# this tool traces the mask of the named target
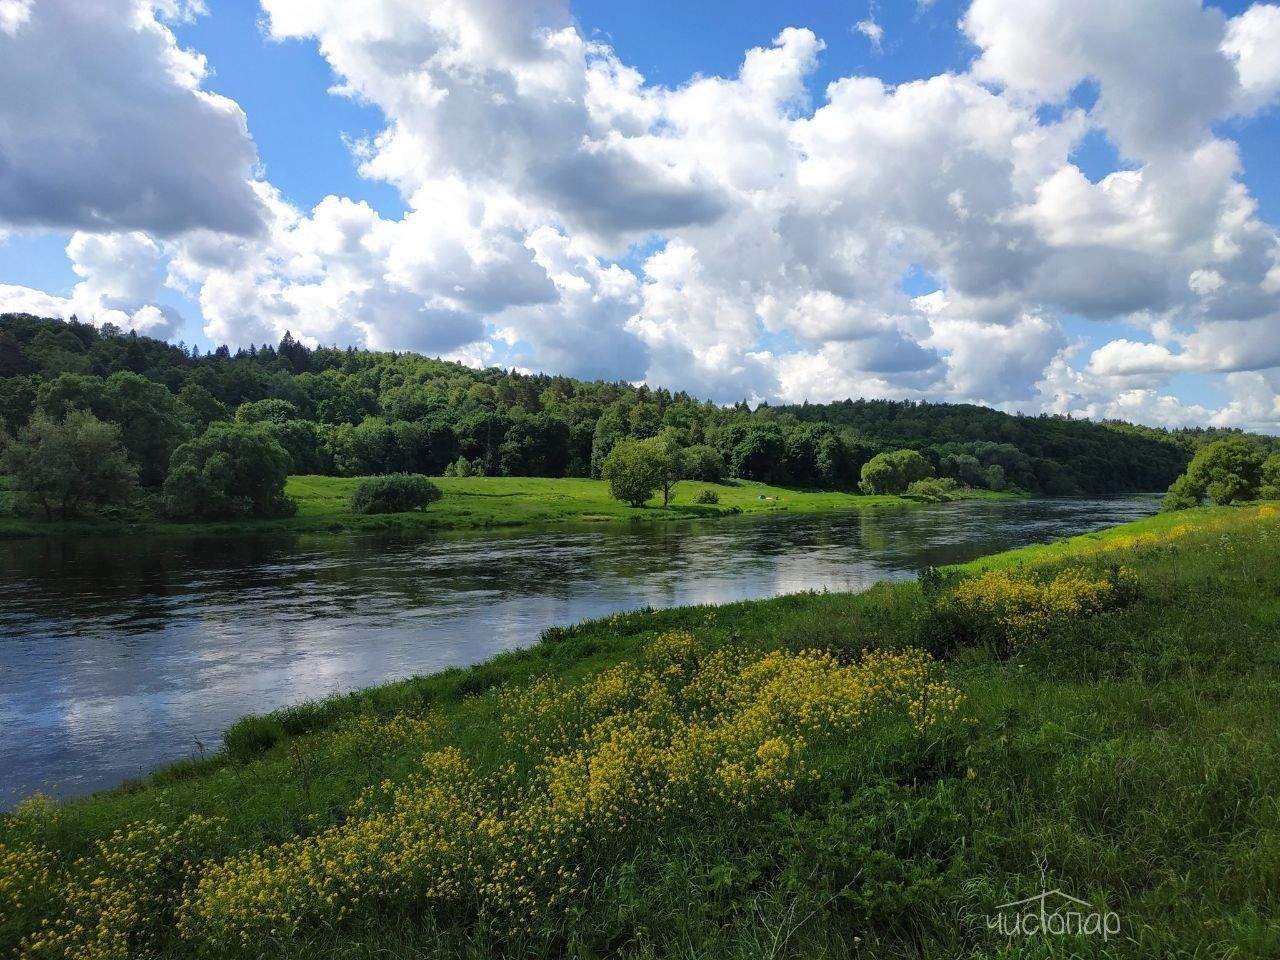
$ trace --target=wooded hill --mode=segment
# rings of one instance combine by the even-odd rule
[[[592,476],[618,439],[652,437],[667,430],[680,444],[717,452],[728,476],[794,486],[856,489],[862,465],[877,452],[907,448],[921,450],[938,472],[968,486],[1056,494],[1162,491],[1183,470],[1196,447],[1229,431],[1195,429],[1175,431],[1057,417],[1012,415],[979,406],[878,400],[749,408],[745,402],[726,408],[663,388],[465,366],[422,356],[333,347],[308,348],[287,334],[276,346],[204,352],[104,326],[10,314],[0,316],[0,427],[13,437],[38,409],[55,418],[79,407],[120,426],[124,446],[144,485],[161,483],[174,448],[224,419],[269,425],[293,459],[293,472],[352,476],[400,471],[440,474],[447,470],[521,476]],[[1250,437],[1262,449],[1274,448],[1275,438]]]

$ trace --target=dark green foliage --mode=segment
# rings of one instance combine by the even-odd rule
[[[1071,492],[1091,494],[1164,489],[1184,469],[1192,451],[1224,433],[1193,428],[1174,432],[1116,422],[1100,423],[1056,415],[1014,416],[974,405],[864,399],[825,404],[806,404],[774,408],[774,416],[792,417],[801,422],[824,422],[844,427],[883,450],[907,447],[944,452],[975,442],[996,442],[1011,447],[1026,459],[1030,474],[1022,479],[1009,475],[1008,482],[1032,492]],[[1041,463],[1057,464],[1059,471],[1039,472]],[[977,484],[957,476],[961,483]]]
[[[40,380],[35,376],[19,376],[0,378],[0,427],[14,434],[29,419],[34,409]]]
[[[188,382],[180,390],[177,397],[179,408],[189,426],[196,432],[201,432],[214,422],[227,419],[229,414],[226,405],[214,397],[206,388],[195,382]]]
[[[458,445],[456,435],[450,426],[437,420],[403,421],[390,422],[371,416],[357,425],[343,424],[328,429],[326,445],[332,453],[334,471],[343,476],[358,476],[396,472],[419,472],[439,475],[457,457]]]
[[[570,430],[568,424],[546,413],[540,413],[515,419],[506,433],[506,438],[497,450],[500,471],[503,475],[564,477],[570,460]]]
[[[118,371],[105,379],[67,372],[41,385],[36,398],[36,408],[57,419],[72,409],[88,410],[98,418],[118,425],[126,452],[138,469],[140,482],[145,486],[156,486],[163,482],[173,451],[189,432],[176,399],[165,387],[133,372]]]
[[[718,483],[723,481],[727,475],[724,459],[716,449],[706,444],[697,444],[684,449],[683,453],[686,479]]]
[[[243,403],[236,409],[235,418],[237,422],[253,424],[258,423],[274,423],[279,424],[298,419],[299,411],[296,405],[286,400],[275,398],[269,398],[261,400]]]
[[[264,425],[289,454],[292,465],[289,473],[294,474],[315,474],[324,475],[333,473],[333,456],[321,425],[309,421],[296,419],[277,423],[268,421]]]
[[[951,477],[960,486],[1054,494],[1102,493],[1165,488],[1185,467],[1196,449],[1232,433],[1200,430],[1166,431],[1118,423],[1102,424],[1068,418],[1014,416],[975,406],[862,400],[823,405],[723,407],[665,389],[469,367],[419,356],[327,347],[309,348],[286,335],[279,344],[201,353],[111,328],[0,314],[0,424],[14,435],[38,406],[56,416],[76,405],[117,426],[144,485],[161,483],[176,445],[229,418],[273,424],[297,471],[353,476],[403,471],[437,476],[461,458],[484,475],[601,476],[606,457],[618,442],[669,436],[682,451],[681,477],[711,481],[732,477],[790,486],[857,490],[863,468],[876,454],[907,449],[918,451],[940,477]],[[1276,440],[1251,437],[1259,451],[1275,452]],[[1239,495],[1228,485],[1214,488],[1221,497]]]
[[[79,515],[84,505],[118,503],[127,500],[134,490],[138,470],[125,457],[119,427],[99,420],[86,410],[72,408],[58,419],[38,410],[30,422],[0,451],[0,471],[12,477],[13,487],[41,509],[47,519],[71,519]]]
[[[789,479],[786,475],[786,440],[782,429],[777,423],[740,420],[731,423],[718,436],[717,445],[725,457],[731,475],[744,479],[768,483],[784,483]]]
[[[170,472],[162,491],[163,508],[168,516],[181,519],[221,519],[288,516],[294,512],[296,506],[284,494],[284,485],[292,466],[292,460],[269,426],[217,422],[198,439],[187,442],[175,451]]]
[[[1193,508],[1198,506],[1203,502],[1204,489],[1196,490],[1188,481],[1185,474],[1174,481],[1161,501],[1161,510],[1166,512]]]
[[[368,478],[359,484],[352,496],[351,509],[354,514],[380,514],[405,512],[424,508],[442,497],[440,489],[426,477],[418,474],[395,473]]]
[[[702,505],[714,505],[720,502],[719,494],[715,490],[705,489],[696,494],[693,499],[694,503]]]

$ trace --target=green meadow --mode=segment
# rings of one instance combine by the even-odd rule
[[[104,511],[100,517],[78,521],[52,522],[6,515],[4,499],[14,496],[0,491],[0,537],[142,533],[236,533],[269,531],[430,530],[476,529],[571,522],[650,522],[774,511],[802,512],[920,506],[913,501],[896,496],[788,489],[750,481],[732,480],[725,483],[680,482],[667,508],[658,496],[642,507],[633,507],[613,499],[604,481],[577,478],[500,477],[432,478],[445,496],[422,511],[364,516],[350,512],[350,498],[361,478],[290,476],[284,492],[298,504],[293,517],[234,521],[201,521],[179,522],[159,520],[145,507]],[[1012,495],[983,490],[957,491],[956,498],[1002,499]],[[709,490],[718,494],[718,504],[695,503],[698,493]]]
[[[414,957],[1259,958],[1280,956],[1280,725],[1280,510],[1269,506],[1188,510],[851,594],[799,594],[761,602],[640,612],[549,630],[527,647],[475,665],[242,720],[226,733],[226,750],[100,795],[59,804],[34,797],[0,821],[0,955],[82,958],[185,957],[409,958]],[[1114,931],[1006,936],[992,921],[1000,905],[1040,894],[1042,881],[1116,920]],[[302,514],[323,512],[326,490],[319,486]],[[460,508],[473,485],[449,491]]]

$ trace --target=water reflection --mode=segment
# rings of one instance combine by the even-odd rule
[[[879,579],[911,576],[922,566],[962,561],[993,551],[1078,533],[1149,514],[1157,505],[1153,498],[955,504],[922,510],[745,518],[653,525],[550,528],[539,532],[406,538],[368,535],[10,542],[0,547],[0,805],[37,785],[66,795],[110,785],[190,752],[196,739],[211,745],[234,718],[308,698],[482,659],[533,640],[543,627],[635,608],[751,599],[807,589],[857,590]]]

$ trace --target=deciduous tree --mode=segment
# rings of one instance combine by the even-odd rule
[[[134,490],[138,472],[124,452],[119,426],[102,421],[86,410],[71,409],[59,420],[39,410],[0,455],[0,471],[12,476],[16,489],[40,507],[48,519],[70,519],[78,516],[84,504],[106,504],[125,501]]]
[[[283,516],[292,514],[297,507],[283,492],[292,463],[290,456],[266,425],[219,423],[213,425],[203,436],[182,445],[175,451],[169,475],[164,483],[162,500],[166,513],[177,518],[230,518]]]
[[[602,476],[608,483],[612,497],[636,507],[643,506],[661,486],[664,469],[663,457],[654,444],[636,440],[624,440],[615,444],[605,459],[602,468]]]

